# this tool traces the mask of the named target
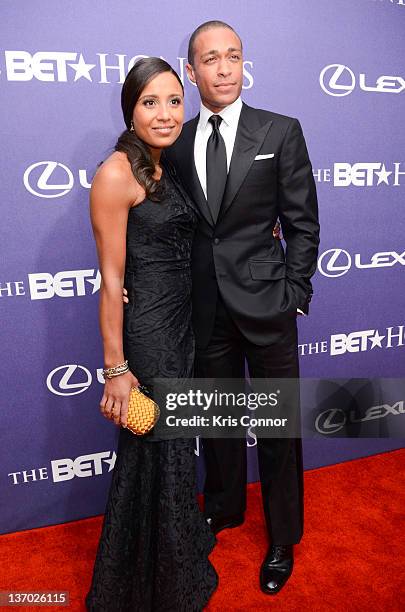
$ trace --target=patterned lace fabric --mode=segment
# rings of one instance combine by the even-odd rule
[[[165,195],[161,202],[153,202],[147,199],[130,210],[128,219],[125,285],[128,291],[129,303],[124,306],[124,353],[131,370],[143,385],[153,392],[153,378],[186,378],[192,376],[194,359],[194,340],[191,318],[191,248],[197,221],[197,215],[193,205],[181,187],[166,168],[161,176],[164,181]],[[146,439],[150,442],[183,436],[181,428],[166,427],[165,419],[161,418],[150,435]]]
[[[196,612],[202,610],[207,603],[218,582],[217,574],[208,557],[215,543],[215,538],[200,512],[196,498],[195,461],[192,440],[168,440],[153,444],[146,443],[126,430],[122,430],[100,541],[95,563],[91,588],[86,598],[87,609],[93,612],[170,612]]]
[[[85,600],[87,609],[93,612],[196,612],[203,609],[218,584],[218,576],[208,557],[216,541],[197,504],[194,441],[182,438],[179,431],[166,431],[162,417],[151,434],[140,439],[122,427],[119,435],[117,458],[112,477],[90,588]],[[124,308],[124,352],[131,369],[141,382],[153,391],[153,377],[184,378],[192,375],[194,355],[194,341],[191,325],[191,278],[190,269],[191,247],[197,218],[193,205],[166,168],[162,178],[165,182],[165,198],[158,204],[147,199],[128,212],[127,249],[125,282],[130,302]]]

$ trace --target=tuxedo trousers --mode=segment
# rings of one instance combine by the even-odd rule
[[[258,346],[248,341],[239,330],[218,291],[214,328],[208,345],[204,348],[196,348],[195,378],[211,378],[238,379],[239,383],[245,378],[245,361],[247,363],[252,384],[254,379],[286,378],[299,379],[297,327],[293,318],[282,340],[272,345]],[[265,438],[257,436],[258,462],[264,513],[270,542],[274,544],[294,544],[299,542],[303,533],[303,467],[301,438]],[[217,518],[229,517],[246,511],[246,487],[247,473],[246,438],[203,438],[203,444],[206,472],[204,491],[205,516]]]

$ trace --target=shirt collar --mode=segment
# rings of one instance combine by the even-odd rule
[[[240,113],[242,108],[242,101],[240,95],[233,103],[221,110],[218,114],[220,115],[227,126],[236,126],[239,120]],[[201,101],[200,108],[200,112],[199,125],[200,129],[205,130],[209,119],[214,113],[203,105]]]

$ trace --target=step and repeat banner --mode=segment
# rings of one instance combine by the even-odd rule
[[[188,38],[197,25],[212,18],[229,22],[242,37],[245,57],[243,99],[250,105],[299,118],[306,138],[318,191],[321,227],[320,253],[309,317],[299,317],[301,375],[306,378],[337,379],[336,385],[315,383],[309,394],[313,410],[321,405],[323,416],[314,428],[314,439],[304,439],[305,468],[311,468],[403,446],[398,434],[404,410],[404,394],[400,384],[405,362],[405,210],[405,142],[403,121],[405,108],[405,0],[306,0],[235,0],[231,3],[156,0],[153,4],[126,0],[81,2],[40,0],[34,3],[3,3],[0,9],[1,191],[0,349],[1,353],[1,465],[0,482],[2,505],[0,531],[4,533],[101,514],[115,460],[118,429],[98,411],[103,388],[103,356],[98,324],[100,276],[89,216],[88,194],[97,164],[108,156],[123,126],[120,107],[121,85],[129,68],[142,56],[161,56],[171,63],[185,82],[187,119],[198,113],[199,96],[185,73]],[[356,404],[356,394],[362,395],[362,414],[327,405],[330,394],[342,398],[342,389]],[[347,433],[347,419],[361,423],[373,420],[377,425],[368,436]],[[258,479],[254,435],[247,437],[250,481]],[[203,475],[201,448],[197,439],[200,485]],[[364,391],[356,379],[364,379]]]

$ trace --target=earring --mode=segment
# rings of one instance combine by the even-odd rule
[[[134,131],[134,127],[133,120],[131,120],[130,128],[130,132],[133,132]]]

